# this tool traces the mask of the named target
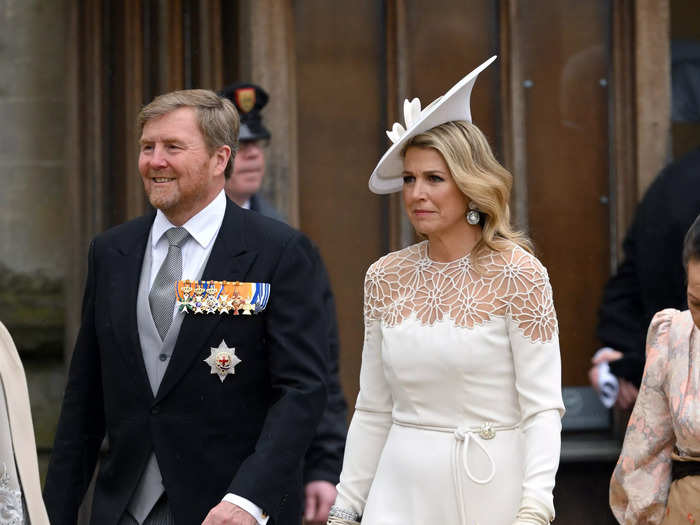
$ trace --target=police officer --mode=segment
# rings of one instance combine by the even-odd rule
[[[265,170],[265,151],[270,139],[270,133],[263,125],[260,110],[268,103],[268,94],[257,85],[246,83],[241,83],[228,86],[220,93],[234,103],[241,118],[239,144],[239,150],[235,157],[233,174],[226,183],[226,194],[241,207],[253,210],[275,219],[283,220],[276,209],[259,194]]]
[[[305,502],[304,518],[308,524],[325,523],[328,517],[328,512],[335,499],[345,444],[347,408],[338,376],[338,364],[339,344],[334,301],[327,272],[318,252],[316,252],[319,274],[318,283],[322,288],[327,315],[328,331],[328,364],[329,376],[327,380],[328,400],[327,407],[314,439],[306,454],[304,470]],[[226,183],[225,191],[228,197],[242,207],[250,209],[276,219],[283,220],[276,209],[259,194],[265,170],[265,154],[271,135],[262,122],[261,110],[268,102],[268,94],[257,85],[249,83],[237,83],[224,88],[220,94],[233,102],[240,114],[239,150],[235,157],[233,173]]]

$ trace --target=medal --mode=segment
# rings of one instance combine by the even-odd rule
[[[203,314],[216,314],[251,315],[260,313],[266,308],[270,295],[270,283],[218,281],[200,281],[180,280],[176,285],[177,302],[179,311],[186,313]]]
[[[235,348],[229,348],[223,339],[218,347],[210,347],[211,355],[203,361],[211,367],[211,374],[217,374],[222,382],[225,380],[226,376],[235,374],[235,366],[242,361],[235,355]]]

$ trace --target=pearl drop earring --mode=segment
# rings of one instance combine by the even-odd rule
[[[477,208],[477,205],[473,201],[468,204],[469,210],[466,214],[466,218],[467,222],[471,225],[475,225],[479,224],[481,219],[481,215]]]

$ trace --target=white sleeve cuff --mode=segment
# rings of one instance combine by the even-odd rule
[[[548,525],[555,517],[552,511],[548,507],[537,500],[532,498],[523,498],[521,505],[513,525]]]
[[[250,501],[240,496],[229,493],[224,496],[225,497],[221,500],[238,506],[250,514],[255,518],[259,525],[266,525],[270,517],[262,511],[262,509]]]

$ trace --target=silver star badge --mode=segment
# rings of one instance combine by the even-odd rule
[[[215,374],[219,376],[222,383],[229,374],[233,375],[235,372],[235,366],[242,361],[235,355],[235,348],[229,348],[223,339],[218,347],[211,347],[211,355],[203,361],[211,367],[211,374]]]

